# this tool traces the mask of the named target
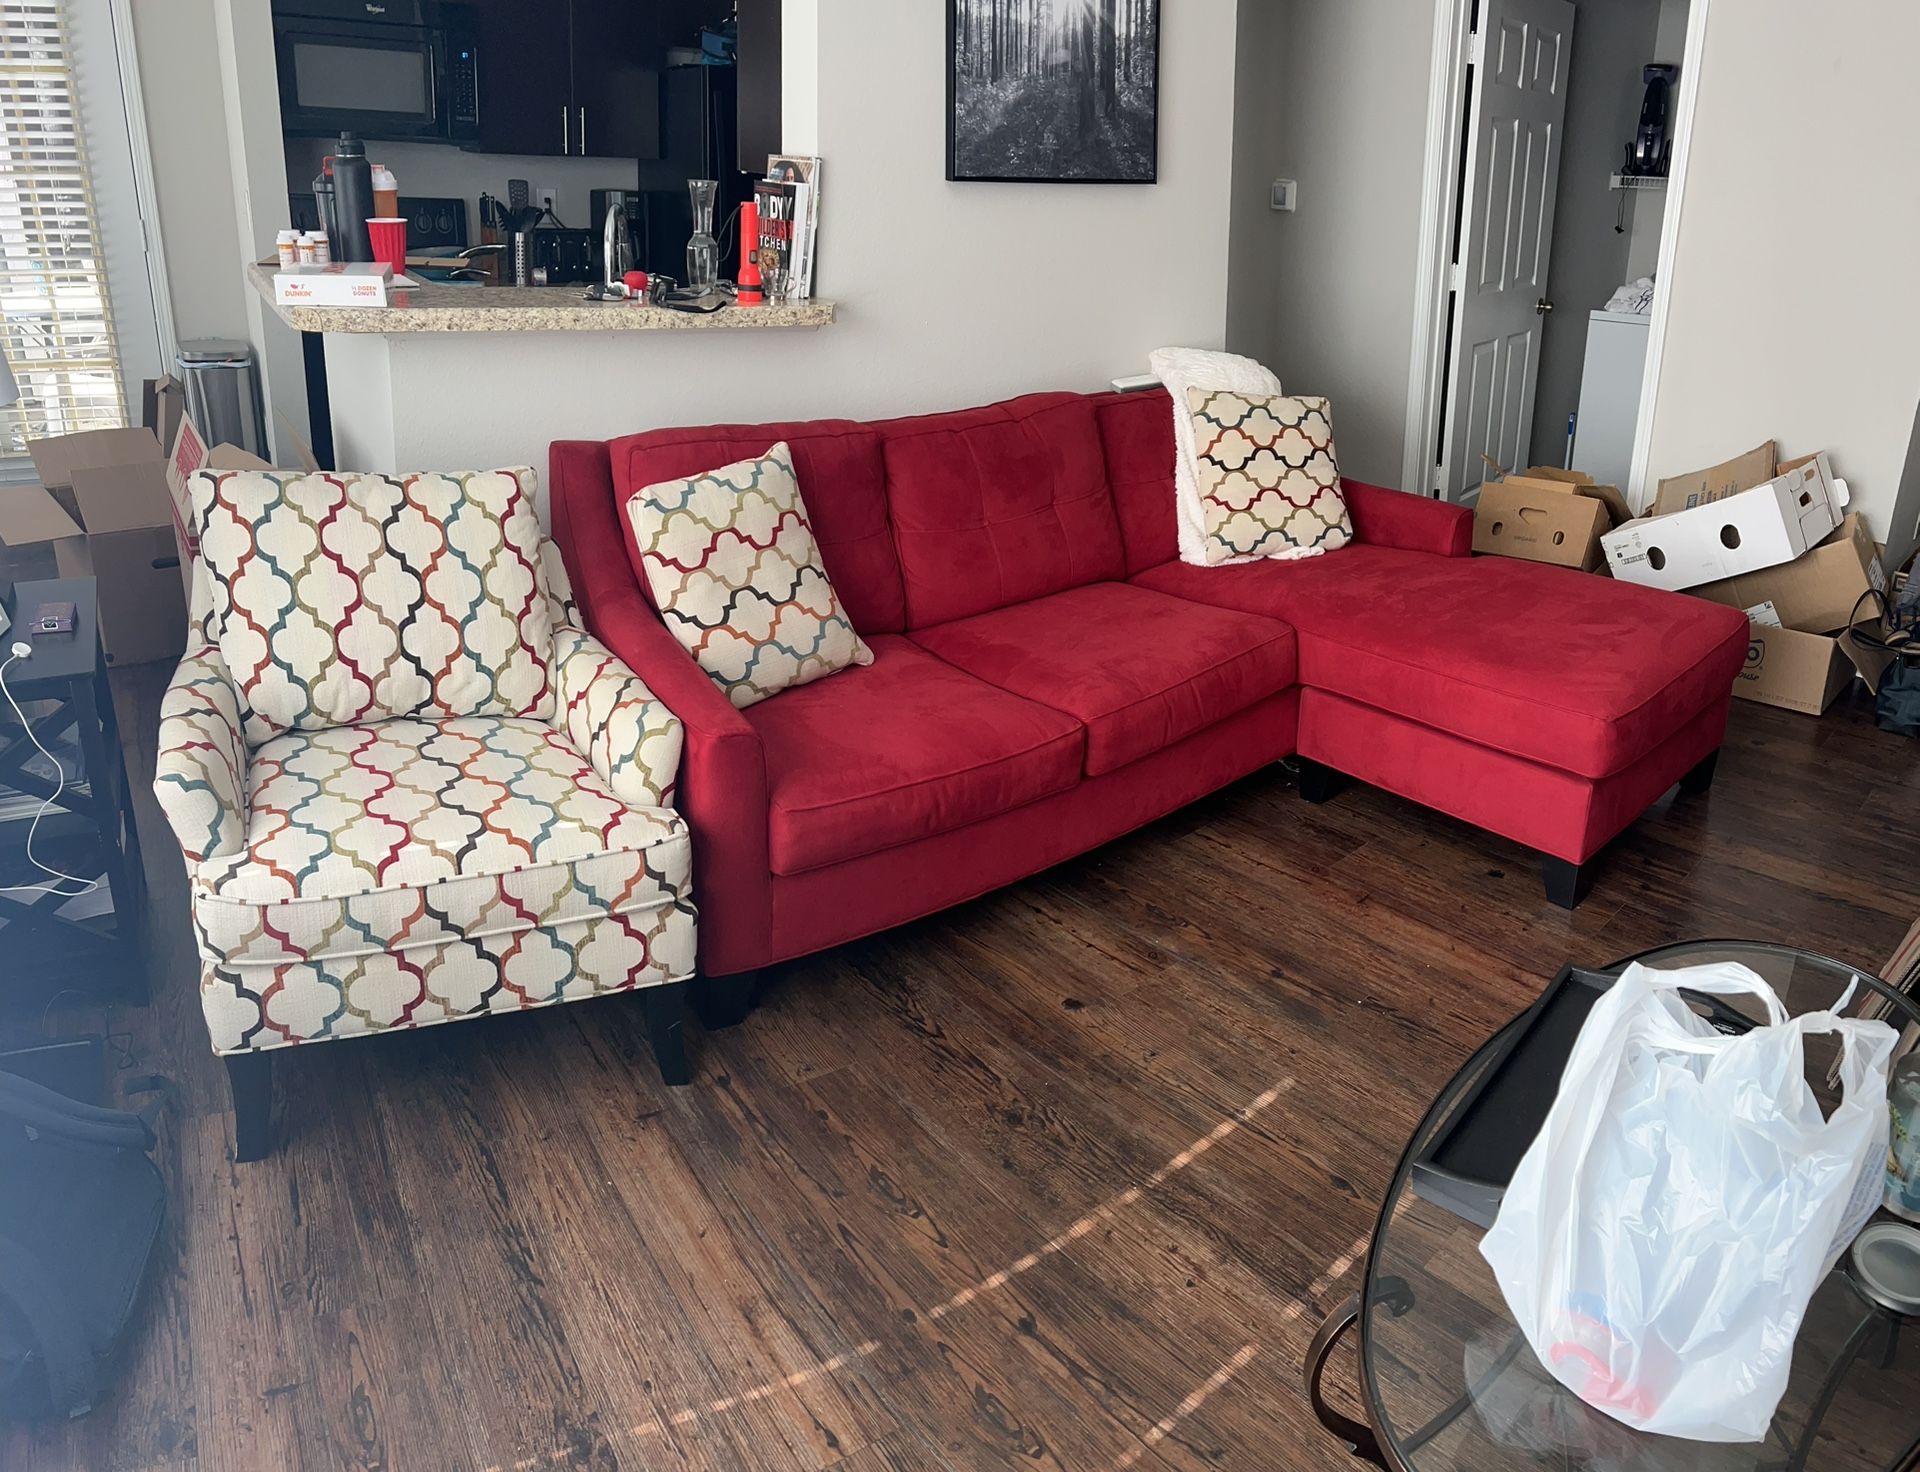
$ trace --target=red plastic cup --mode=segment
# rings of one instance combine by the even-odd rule
[[[404,274],[407,232],[405,218],[368,218],[367,223],[374,260],[389,265],[396,277]]]

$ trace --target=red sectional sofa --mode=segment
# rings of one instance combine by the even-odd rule
[[[607,442],[555,442],[550,465],[553,525],[590,628],[680,716],[687,736],[677,801],[692,830],[702,973],[734,977],[951,906],[1089,849],[1281,758],[1301,758],[1303,793],[1320,800],[1345,776],[1362,779],[1541,851],[1551,898],[1571,906],[1599,849],[1677,781],[1706,785],[1748,641],[1744,617],[1716,604],[1537,564],[1471,557],[1467,511],[1347,480],[1356,543],[1322,558],[1206,569],[1176,560],[1172,411],[1165,394],[1036,394],[985,408],[872,423],[839,421],[658,430]],[[636,488],[762,454],[786,440],[829,575],[876,661],[737,711],[692,661],[652,610],[622,503]]]

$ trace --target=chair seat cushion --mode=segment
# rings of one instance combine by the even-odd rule
[[[1111,582],[1091,584],[913,633],[913,638],[940,658],[996,686],[1070,715],[1086,728],[1085,773],[1092,777],[1118,769],[1289,688],[1296,676],[1295,633],[1273,619],[1223,610],[1141,587]]]
[[[1740,613],[1700,600],[1565,569],[1506,558],[1452,558],[1360,543],[1326,558],[1205,568],[1170,562],[1137,575],[1135,585],[1221,607],[1283,618],[1299,631],[1300,682],[1542,764],[1596,779],[1623,770],[1713,701],[1726,697],[1745,655],[1748,625]]]
[[[254,751],[249,765],[247,835],[240,852],[203,863],[195,873],[195,912],[210,961],[232,967],[424,952],[487,937],[590,924],[580,943],[631,945],[639,959],[650,937],[678,911],[690,918],[688,837],[682,819],[669,809],[632,807],[611,794],[583,757],[541,720],[458,717],[440,722],[409,720],[281,735]]]
[[[1041,704],[1019,698],[956,669],[901,636],[881,635],[869,640],[876,662],[807,686],[790,689],[745,711],[762,742],[770,796],[769,841],[771,866],[779,874],[799,873],[965,826],[1071,787],[1079,780],[1084,737],[1079,722]]]

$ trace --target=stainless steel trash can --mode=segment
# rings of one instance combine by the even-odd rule
[[[175,365],[185,393],[186,408],[208,444],[233,443],[264,459],[268,456],[259,378],[250,345],[238,340],[207,338],[182,342]]]

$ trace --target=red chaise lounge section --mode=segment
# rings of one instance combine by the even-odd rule
[[[681,718],[686,735],[677,802],[692,831],[701,970],[709,978],[736,977],[948,907],[1088,850],[1283,757],[1301,757],[1305,795],[1324,799],[1342,775],[1367,781],[1541,851],[1551,898],[1573,905],[1600,848],[1676,782],[1707,783],[1746,643],[1746,620],[1721,606],[1531,563],[1471,557],[1467,511],[1348,480],[1355,544],[1323,558],[1204,569],[1176,560],[1171,405],[1158,394],[1037,394],[978,409],[871,423],[840,421],[659,430],[607,442],[555,442],[550,456],[553,524],[589,626]],[[826,568],[876,661],[736,711],[662,625],[649,602],[623,500],[639,487],[762,454],[777,440],[788,442]],[[715,985],[704,1001],[710,1021],[738,1014],[746,992]]]

